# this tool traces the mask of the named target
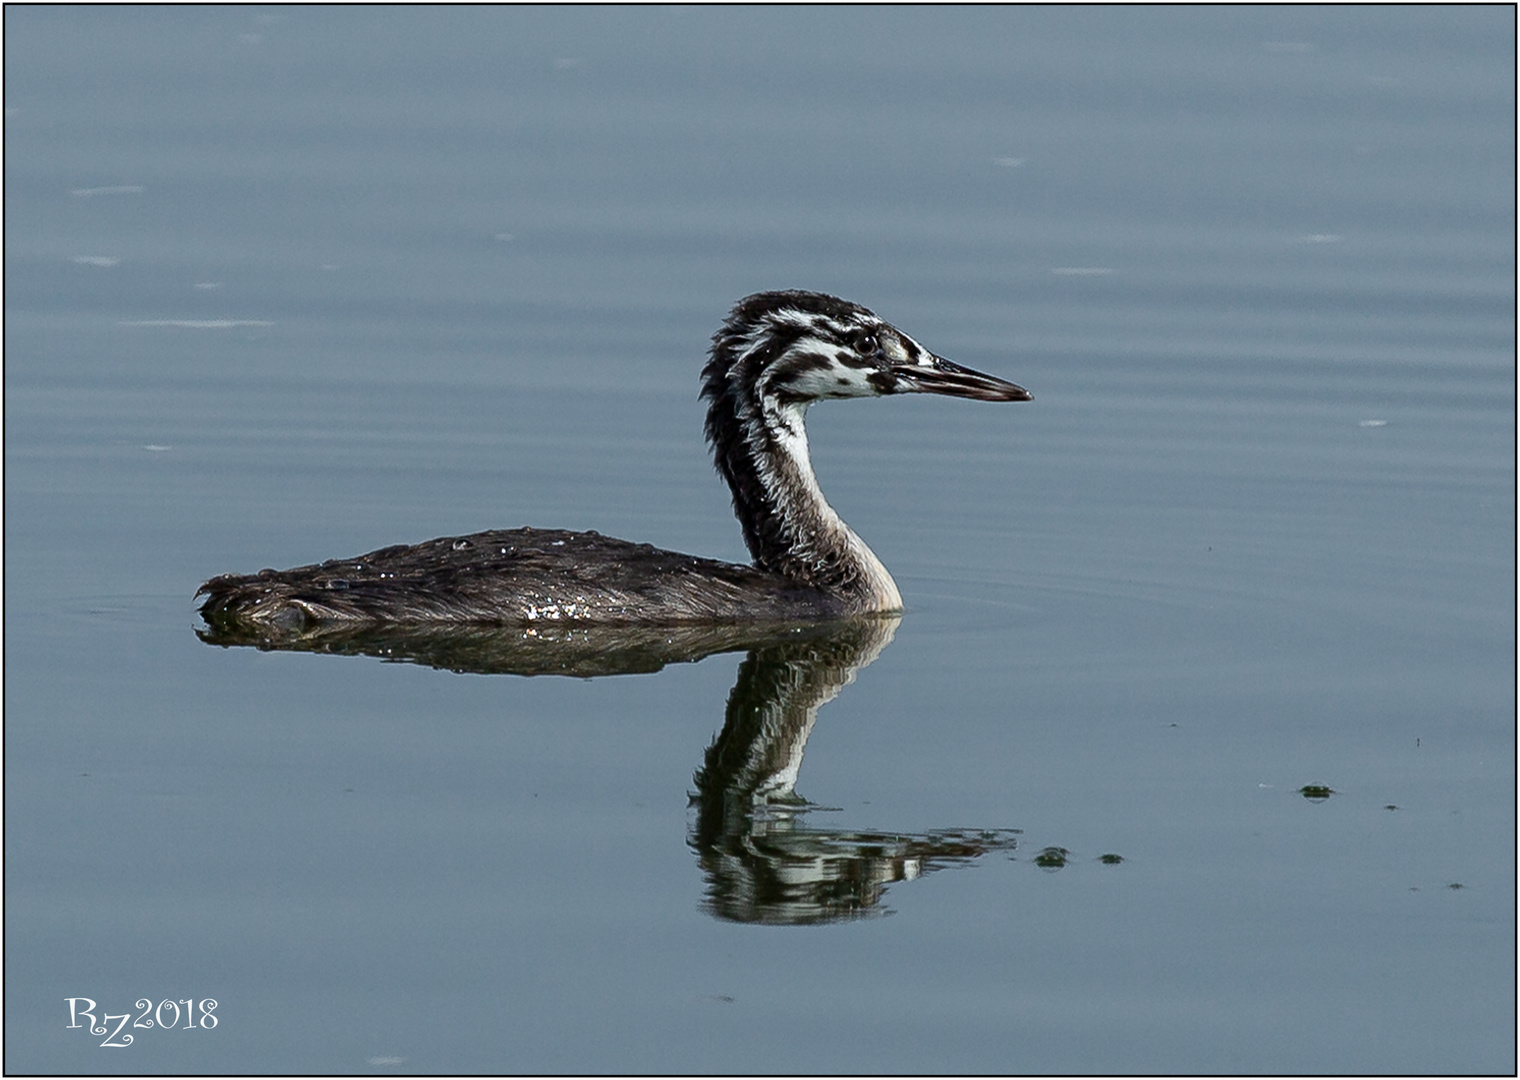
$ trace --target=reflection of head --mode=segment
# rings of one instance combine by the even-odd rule
[[[750,817],[747,829],[720,836],[697,852],[708,881],[704,909],[725,921],[797,926],[891,914],[881,903],[886,884],[915,878],[944,867],[964,863],[989,852],[1015,850],[1019,830],[945,830],[916,835],[836,831],[804,827],[792,813],[760,810]]]

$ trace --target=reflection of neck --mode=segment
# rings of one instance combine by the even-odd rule
[[[834,697],[889,644],[900,619],[894,616],[857,619],[825,628],[828,634],[754,649],[740,666],[739,675],[728,702],[724,728],[706,753],[704,765],[696,774],[702,833],[727,831],[739,824],[732,815],[746,816],[755,804],[799,802],[793,791],[805,744],[820,708]]]

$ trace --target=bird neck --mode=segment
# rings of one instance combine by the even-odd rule
[[[807,402],[737,390],[731,381],[723,394],[712,401],[706,428],[717,466],[731,487],[735,512],[756,566],[845,600],[858,613],[901,610],[901,596],[889,572],[862,539],[839,516],[823,497],[811,465],[804,421]]]

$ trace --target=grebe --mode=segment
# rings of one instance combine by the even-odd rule
[[[384,624],[473,623],[522,626],[546,620],[647,624],[836,618],[901,610],[901,594],[885,566],[824,500],[810,463],[804,423],[807,407],[820,400],[908,393],[933,393],[986,401],[1027,401],[1032,397],[1024,388],[938,357],[862,306],[829,295],[800,291],[758,293],[739,301],[713,339],[700,396],[709,403],[704,432],[727,484],[754,565],[744,566],[671,552],[585,532],[534,529],[496,530],[381,549],[364,555],[281,571],[219,576],[201,586],[203,616],[211,624],[252,623],[288,631],[326,622]]]

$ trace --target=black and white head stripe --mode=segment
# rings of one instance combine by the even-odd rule
[[[935,358],[921,345],[861,305],[823,294],[794,291],[756,294],[740,302],[714,340],[714,360],[720,355],[727,361],[721,377],[747,383],[758,397],[799,404],[832,398],[876,396],[909,390],[893,369],[909,366],[932,365]],[[720,372],[708,371],[709,380]]]
[[[963,367],[930,352],[916,341],[862,306],[825,294],[791,291],[757,294],[740,301],[714,339],[711,359],[704,371],[704,397],[715,401],[725,382],[750,397],[779,404],[801,405],[832,398],[864,397],[905,393],[930,393],[991,401],[1023,401],[1032,398],[1021,386]]]

